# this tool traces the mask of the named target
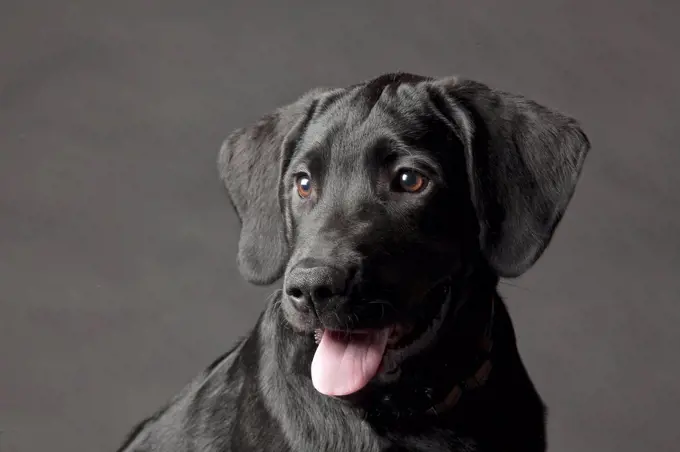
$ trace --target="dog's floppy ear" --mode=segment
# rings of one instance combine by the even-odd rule
[[[218,171],[241,223],[238,257],[239,269],[245,279],[252,283],[260,285],[270,284],[281,277],[289,256],[289,252],[280,200],[280,178],[302,132],[315,111],[318,100],[325,91],[320,89],[309,92],[293,103],[263,117],[253,125],[233,131],[221,146],[218,159]]]
[[[574,119],[517,95],[493,90],[481,83],[465,80],[448,79],[434,82],[439,94],[439,107],[448,110],[447,117],[455,124],[464,142],[471,193],[480,223],[480,242],[486,259],[500,277],[516,277],[528,270],[542,254],[549,243],[572,197],[590,146],[589,140]]]

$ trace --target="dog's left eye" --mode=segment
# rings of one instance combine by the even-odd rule
[[[423,191],[427,186],[430,180],[417,171],[410,169],[403,169],[398,172],[395,179],[396,187],[399,191],[404,191],[410,193],[417,193]]]
[[[305,174],[301,174],[296,177],[296,186],[298,194],[302,199],[307,198],[311,195],[312,189],[312,185],[311,180],[309,176]]]

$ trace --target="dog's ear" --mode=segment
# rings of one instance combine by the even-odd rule
[[[516,277],[528,270],[544,252],[572,197],[590,146],[589,140],[575,120],[520,96],[493,90],[481,83],[465,80],[447,79],[434,82],[433,101],[451,122],[464,142],[471,195],[480,223],[480,237],[481,247],[486,259],[500,277]]]
[[[289,257],[289,246],[287,242],[280,196],[280,177],[293,153],[298,140],[316,109],[319,100],[325,91],[320,89],[309,92],[293,103],[263,117],[253,125],[233,131],[222,145],[218,158],[218,170],[241,224],[238,257],[239,269],[244,278],[252,283],[260,285],[270,284],[281,277]]]

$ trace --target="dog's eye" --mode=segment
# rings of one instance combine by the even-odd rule
[[[311,180],[309,176],[305,174],[301,174],[296,177],[296,184],[298,195],[302,198],[307,198],[311,195],[312,191],[312,185]]]
[[[397,185],[400,190],[410,193],[417,193],[425,189],[430,181],[427,178],[417,171],[410,169],[399,170],[396,179]]]

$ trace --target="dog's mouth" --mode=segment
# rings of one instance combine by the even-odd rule
[[[451,298],[449,282],[440,284],[431,291],[427,298],[431,299],[421,311],[421,315],[412,323],[398,323],[379,329],[344,331],[328,329],[315,329],[314,337],[318,346],[313,359],[311,369],[312,380],[317,391],[330,396],[346,396],[359,391],[375,378],[386,381],[398,374],[399,365],[407,358],[420,352],[432,343],[448,311]]]

